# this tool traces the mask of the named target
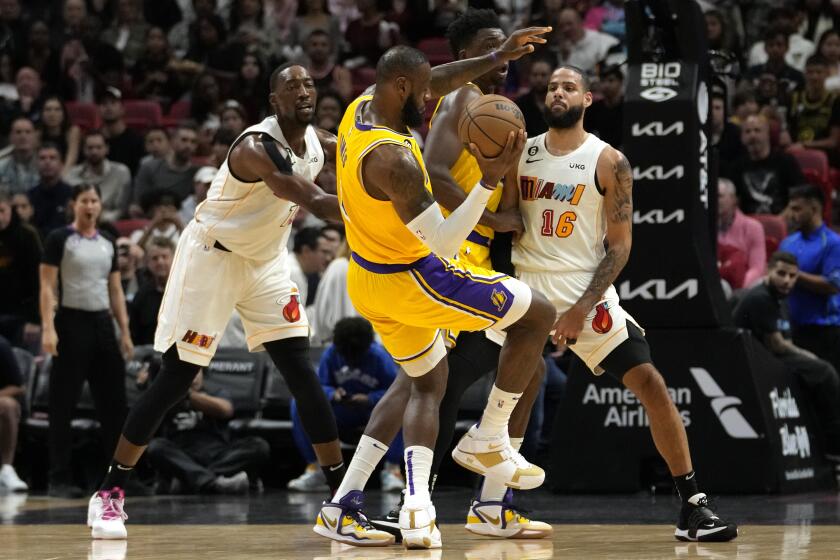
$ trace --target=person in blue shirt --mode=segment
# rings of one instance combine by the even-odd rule
[[[369,322],[362,317],[349,317],[336,322],[333,338],[334,342],[324,353],[319,364],[318,375],[324,391],[334,410],[342,441],[355,441],[362,434],[374,407],[396,378],[398,367],[382,345],[374,341],[374,332]],[[325,476],[317,463],[312,446],[303,428],[297,409],[296,401],[292,400],[291,407],[294,441],[301,455],[307,461],[307,467],[302,475],[287,484],[287,489],[304,492],[327,491]],[[380,476],[383,491],[395,491],[404,489],[404,480],[399,469],[404,455],[401,431],[388,449]]]
[[[840,369],[840,236],[824,224],[822,217],[824,202],[823,193],[817,186],[804,185],[790,191],[787,211],[795,231],[781,242],[780,250],[789,252],[796,256],[799,266],[799,276],[789,299],[790,317],[793,330],[793,340],[796,345],[812,352],[833,365],[835,369]]]

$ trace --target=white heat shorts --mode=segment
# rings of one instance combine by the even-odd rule
[[[590,312],[585,319],[583,329],[574,344],[569,345],[569,349],[585,362],[589,369],[599,376],[604,371],[597,366],[617,347],[629,337],[627,326],[628,320],[638,326],[638,324],[620,305],[618,295],[611,285],[602,299]],[[518,278],[533,289],[544,294],[555,307],[559,316],[570,308],[586,290],[592,275],[587,273],[551,272],[536,272],[522,271],[517,274]]]
[[[288,263],[289,255],[284,248],[275,260],[255,261],[215,247],[216,240],[207,235],[204,226],[193,221],[184,230],[179,241],[159,313],[154,348],[163,353],[176,343],[180,359],[201,366],[209,365],[234,308],[240,313],[250,351],[263,350],[262,343],[287,338],[309,336],[309,323],[295,283],[291,280]]]

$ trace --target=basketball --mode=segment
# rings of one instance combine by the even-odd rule
[[[510,132],[516,133],[519,129],[526,129],[525,120],[519,107],[512,101],[502,95],[484,95],[469,103],[459,121],[458,130],[459,137],[465,147],[474,142],[483,156],[490,158],[498,156],[503,150]]]

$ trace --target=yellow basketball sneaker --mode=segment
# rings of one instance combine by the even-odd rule
[[[394,538],[391,534],[375,529],[368,521],[362,510],[364,503],[364,497],[363,492],[356,490],[348,493],[337,503],[324,502],[316,520],[313,531],[322,536],[343,543],[355,546],[381,547],[394,544]]]
[[[527,490],[538,487],[544,482],[545,476],[543,469],[530,463],[511,446],[508,435],[503,432],[488,438],[477,436],[477,426],[473,425],[460,440],[451,454],[455,462],[465,468],[488,478],[496,480],[511,488]]]
[[[400,511],[399,522],[403,545],[407,549],[437,549],[442,547],[442,537],[436,523],[436,512],[434,507],[431,503],[424,507],[409,507],[404,504]]]
[[[538,539],[551,537],[553,532],[551,525],[540,521],[533,521],[523,515],[524,511],[515,506],[512,501],[512,492],[508,491],[502,501],[473,501],[468,514],[465,528],[476,535],[514,539]]]

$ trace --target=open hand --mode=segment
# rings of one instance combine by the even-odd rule
[[[500,154],[493,158],[488,158],[482,155],[479,149],[474,143],[470,143],[469,148],[471,153],[475,157],[483,175],[483,182],[488,186],[497,187],[501,179],[506,173],[510,169],[517,164],[527,139],[527,135],[525,131],[520,129],[518,133],[510,132],[504,148]]]
[[[510,35],[497,52],[501,62],[505,62],[518,59],[525,55],[533,52],[534,48],[533,44],[545,44],[547,40],[540,36],[552,31],[552,27],[530,27],[515,31]]]

